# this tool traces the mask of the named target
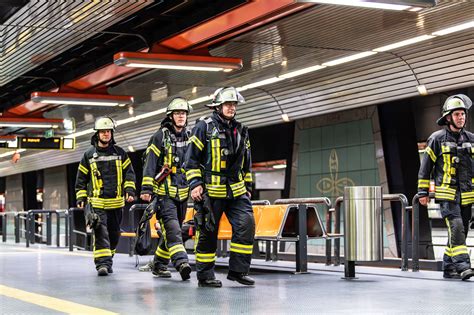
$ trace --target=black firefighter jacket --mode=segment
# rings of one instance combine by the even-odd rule
[[[234,119],[228,122],[222,119],[216,111],[211,116],[199,121],[194,128],[190,140],[190,144],[186,154],[186,175],[192,189],[197,186],[204,184],[206,190],[210,198],[228,199],[232,199],[242,195],[251,190],[252,185],[251,164],[251,156],[250,143],[248,133],[248,128],[239,123]]]
[[[165,118],[162,123],[160,128],[150,139],[145,154],[145,159],[143,172],[142,189],[141,194],[145,193],[150,194],[154,193],[160,196],[166,195],[175,200],[182,201],[187,200],[189,193],[189,187],[186,179],[185,172],[182,166],[184,162],[185,154],[188,144],[189,133],[186,128],[181,133],[176,133],[169,118]],[[160,171],[165,164],[172,170],[170,174],[165,180],[158,184],[155,182],[154,178]]]
[[[104,209],[115,209],[123,207],[125,203],[124,198],[124,191],[130,195],[135,196],[135,174],[129,158],[126,152],[118,146],[111,144],[106,148],[102,148],[95,145],[91,146],[84,154],[80,162],[77,174],[75,188],[77,201],[83,201],[88,200],[91,205],[95,208]]]
[[[452,132],[446,128],[433,133],[429,138],[427,142],[427,146],[421,164],[418,176],[418,192],[420,196],[426,196],[429,192],[430,176],[431,172],[435,183],[435,200],[439,200],[454,201],[456,197],[456,191],[460,193],[462,206],[474,203],[473,178],[474,134],[463,129],[460,133],[456,133]]]

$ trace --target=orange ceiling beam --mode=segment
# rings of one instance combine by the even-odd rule
[[[157,44],[163,46],[179,51],[191,48],[202,48],[222,41],[228,38],[245,32],[269,22],[300,10],[312,5],[313,4],[298,4],[293,0],[250,0],[249,2],[200,24],[171,37]],[[78,78],[62,86],[59,90],[64,92],[69,91],[73,91],[92,92],[106,89],[108,85],[119,82],[151,69],[142,69],[122,67],[116,66],[111,59],[111,63],[88,74]],[[35,103],[29,100],[8,110],[4,116],[8,116],[17,115],[22,116],[34,113],[40,113],[50,108],[50,105]],[[146,52],[150,49],[145,49],[140,52]],[[51,92],[57,91],[59,89],[52,89]]]

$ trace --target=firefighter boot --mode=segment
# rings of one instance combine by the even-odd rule
[[[218,288],[222,287],[222,283],[220,280],[214,279],[207,279],[205,280],[199,280],[198,282],[198,286],[201,287],[211,287]]]
[[[171,278],[171,272],[164,268],[153,269],[152,273],[154,277],[163,278]]]
[[[185,262],[181,264],[180,264],[178,268],[178,270],[180,274],[183,281],[190,279],[191,268],[189,264]]]
[[[461,277],[459,273],[458,273],[454,270],[444,270],[443,273],[443,278],[448,279],[461,279]]]
[[[474,277],[474,271],[471,269],[467,269],[462,272],[461,273],[460,275],[462,280],[464,281],[469,280],[473,275]]]
[[[227,278],[227,279],[232,281],[236,281],[241,284],[246,285],[254,285],[255,283],[255,281],[245,273],[240,273],[233,271],[229,271]]]
[[[99,268],[97,270],[98,276],[106,276],[108,275],[108,271],[107,266],[99,266]]]

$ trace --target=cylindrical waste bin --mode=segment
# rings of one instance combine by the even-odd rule
[[[353,186],[344,188],[344,216],[345,224],[344,237],[345,261],[379,261],[383,259],[383,241],[382,218],[382,200],[383,198],[381,186]]]

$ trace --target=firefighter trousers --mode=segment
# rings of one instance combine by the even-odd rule
[[[160,241],[154,256],[154,270],[166,269],[169,263],[170,259],[177,270],[181,264],[188,261],[187,253],[183,244],[181,227],[186,211],[187,205],[187,201],[180,201],[174,200],[166,196],[162,197],[160,195],[160,199],[157,203],[156,215],[162,231],[163,237]]]
[[[460,273],[465,270],[471,268],[469,255],[467,246],[466,245],[466,239],[469,227],[469,222],[471,218],[471,205],[461,206],[459,202],[439,201],[442,216],[446,223],[448,230],[448,241],[443,258],[443,271],[456,271]]]
[[[122,208],[104,210],[102,209],[94,208],[94,212],[100,216],[100,222],[98,226],[94,231],[93,251],[94,261],[97,270],[100,266],[105,266],[109,269],[111,268],[113,263],[112,259],[115,253],[121,233],[120,226],[122,219]]]
[[[195,245],[197,278],[201,280],[215,279],[214,271],[216,256],[217,242],[219,223],[222,214],[225,213],[232,227],[232,237],[230,245],[229,271],[240,273],[248,273],[250,267],[255,233],[255,223],[252,206],[249,198],[246,194],[233,199],[210,199],[215,222],[215,226],[213,231],[209,231],[201,226],[197,228],[197,244]]]

